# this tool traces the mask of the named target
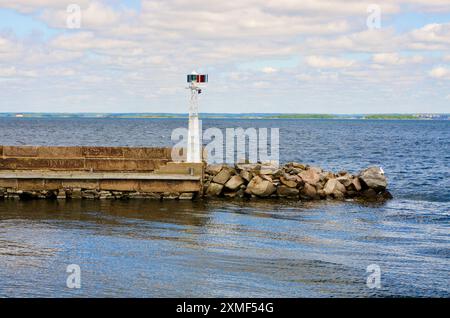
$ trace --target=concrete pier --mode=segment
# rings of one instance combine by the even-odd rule
[[[201,163],[173,162],[171,158],[172,148],[90,147],[0,146],[0,198],[9,199],[31,199],[36,198],[73,199],[77,198],[92,199],[120,199],[139,198],[162,199],[191,199],[195,197],[226,198],[232,199],[271,198],[298,200],[345,200],[384,201],[392,197],[387,188],[387,179],[381,167],[370,167],[355,174],[345,171],[334,172],[322,170],[322,168],[294,162],[280,166],[269,163],[264,164],[208,165]]]
[[[9,198],[47,198],[51,197],[64,198],[170,198],[191,198],[202,192],[203,172],[203,163],[176,163],[171,161],[171,148],[91,147],[57,147],[35,146],[0,146],[0,197]]]

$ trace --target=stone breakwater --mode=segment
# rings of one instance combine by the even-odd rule
[[[170,148],[88,147],[0,146],[0,199],[163,199],[188,200],[199,198],[231,198],[235,199],[270,198],[301,200],[350,200],[382,201],[392,197],[387,190],[387,180],[381,168],[372,166],[354,175],[345,171],[334,173],[321,168],[293,162],[280,166],[265,164],[208,165],[204,163],[189,163],[172,161]]]
[[[0,199],[81,199],[100,200],[117,199],[121,200],[134,199],[171,200],[189,200],[202,198],[261,199],[269,198],[287,200],[328,200],[383,201],[393,198],[387,189],[387,179],[380,167],[369,167],[356,174],[352,174],[346,171],[335,173],[313,166],[292,162],[279,167],[267,164],[238,164],[231,166],[223,164],[217,165],[204,165],[203,178],[199,178],[201,192],[194,189],[193,185],[187,186],[186,181],[174,187],[166,180],[160,184],[152,183],[146,186],[142,184],[135,186],[136,180],[121,180],[124,184],[120,185],[117,181],[112,182],[94,181],[83,182],[71,180],[63,181],[50,180],[44,181],[45,187],[39,190],[41,186],[35,181],[22,182],[18,181],[10,187],[0,187]],[[2,180],[7,183],[12,181]]]
[[[237,164],[233,167],[226,165],[208,165],[205,170],[204,185],[204,196],[209,197],[246,198],[274,198],[298,200],[341,200],[382,201],[393,198],[387,189],[387,179],[381,167],[370,167],[355,175],[343,170],[337,173],[326,171],[321,168],[293,162],[280,167],[267,164]]]

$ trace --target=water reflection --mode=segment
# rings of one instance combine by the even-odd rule
[[[398,209],[399,206],[419,206],[417,202],[412,203],[393,201],[381,206],[363,206],[356,204],[330,202],[288,203],[273,202],[181,201],[153,201],[149,200],[109,201],[74,200],[70,201],[0,201],[0,296],[131,296],[135,297],[192,296],[290,296],[353,296],[357,297],[405,295],[428,296],[449,296],[448,270],[450,263],[449,257],[448,214],[428,213],[435,208],[434,203],[426,203],[417,211]],[[83,288],[79,290],[65,289],[66,265],[80,264],[83,272]],[[382,290],[372,290],[365,286],[366,266],[376,263],[383,271]]]
[[[162,202],[153,200],[131,200],[127,201],[113,200],[110,201],[106,200],[72,200],[68,201],[62,200],[55,200],[11,201],[6,200],[0,204],[0,220],[13,219],[17,218],[31,220],[65,221],[59,225],[68,227],[77,226],[77,222],[83,226],[87,223],[110,225],[124,225],[137,220],[178,224],[178,225],[201,226],[207,222],[207,210],[204,203],[200,201],[171,201],[167,200]]]

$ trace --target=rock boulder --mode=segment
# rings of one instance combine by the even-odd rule
[[[222,191],[222,190],[224,186],[221,184],[216,183],[212,182],[211,182],[208,187],[206,193],[207,196],[219,196]]]
[[[311,200],[312,199],[319,199],[319,196],[315,187],[307,183],[305,183],[305,184],[301,191],[301,197],[305,199]]]
[[[286,186],[292,188],[296,188],[297,186],[297,182],[289,178],[289,179],[285,177],[281,176],[280,178],[280,182]]]
[[[325,194],[330,195],[332,194],[336,196],[340,196],[340,195],[345,193],[347,191],[346,190],[345,186],[336,179],[331,179],[327,181],[323,190],[324,190]]]
[[[235,190],[239,188],[243,183],[244,185],[244,180],[241,176],[237,175],[234,176],[233,176],[225,183],[225,187],[231,190]]]
[[[359,177],[362,182],[367,188],[372,189],[378,192],[383,191],[386,189],[387,185],[387,180],[381,168],[379,167],[369,167],[361,172],[359,176]]]
[[[240,176],[245,180],[248,182],[252,179],[253,175],[250,171],[244,170],[243,169],[240,173]]]
[[[211,164],[206,166],[205,171],[208,174],[213,175],[217,175],[222,169],[224,165],[220,164]]]
[[[258,176],[256,176],[252,178],[252,180],[248,183],[247,187],[247,191],[251,193],[252,194],[262,197],[266,197],[271,195],[272,194],[276,191],[276,187],[269,181],[265,180]]]
[[[282,185],[277,188],[277,195],[280,197],[294,198],[298,198],[299,194],[299,190],[295,188],[290,187],[283,185]]]
[[[314,185],[320,181],[320,176],[319,172],[315,169],[307,169],[309,170],[302,171],[302,172],[298,174],[304,182],[314,186]]]
[[[231,177],[231,169],[227,168],[223,168],[213,179],[212,181],[219,184],[224,185]]]

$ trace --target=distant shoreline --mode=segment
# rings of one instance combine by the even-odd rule
[[[424,113],[410,114],[313,114],[259,113],[243,113],[239,114],[211,113],[202,113],[200,117],[211,119],[352,119],[383,120],[450,120],[450,114],[428,114]],[[176,113],[0,113],[0,118],[73,118],[122,119],[183,119],[188,118],[188,114]]]

